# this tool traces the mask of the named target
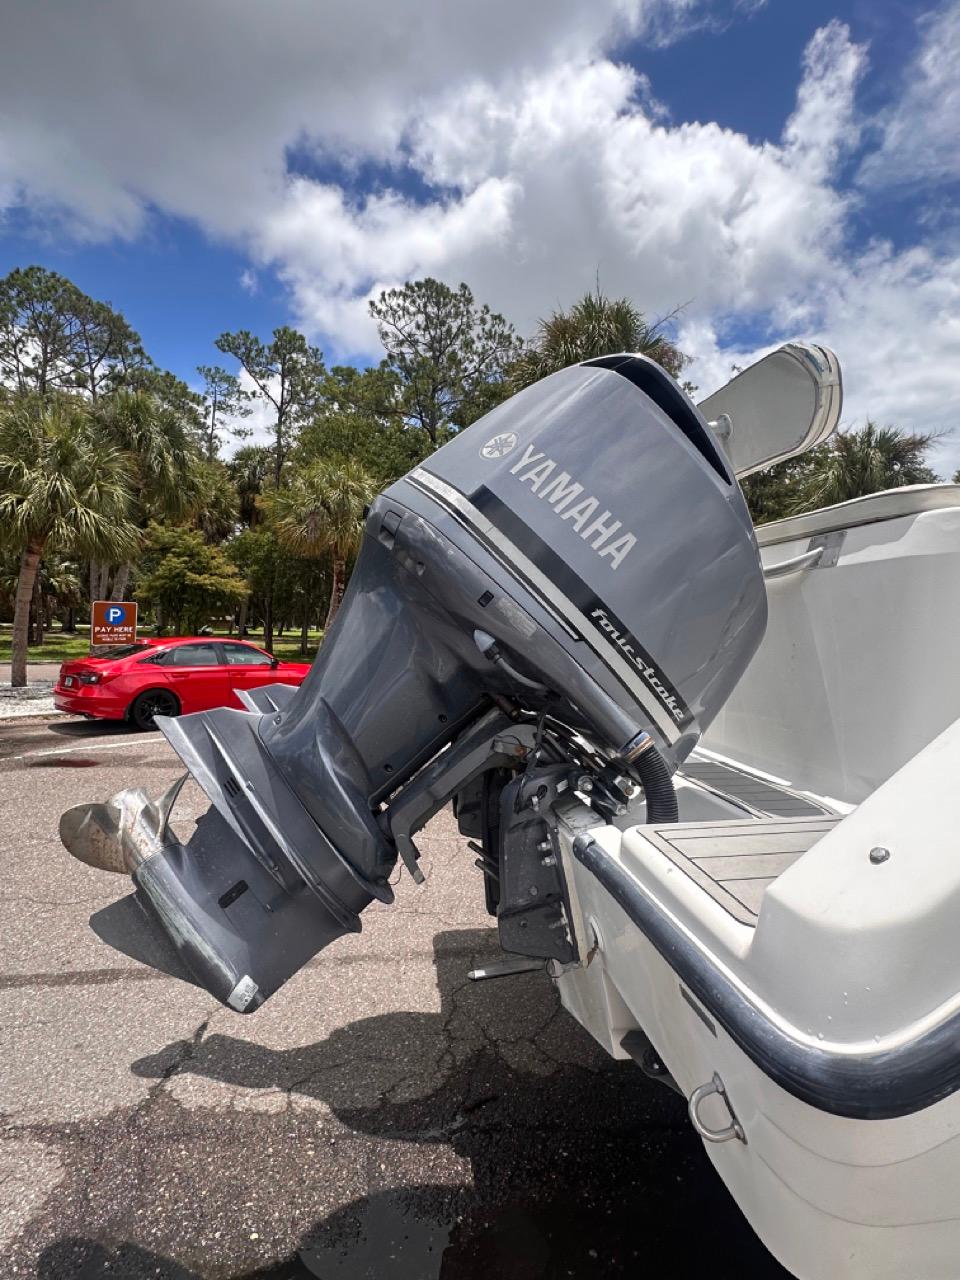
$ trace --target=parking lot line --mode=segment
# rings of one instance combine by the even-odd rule
[[[128,738],[121,742],[101,744],[90,744],[74,742],[65,746],[24,753],[9,758],[15,760],[62,754],[76,754],[79,749],[83,752],[118,749],[129,747],[131,743],[149,745],[154,741],[158,745],[166,745],[166,740],[162,738],[154,739],[153,735],[145,735],[134,738]]]

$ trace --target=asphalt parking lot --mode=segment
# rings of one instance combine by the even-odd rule
[[[361,934],[336,942],[251,1018],[230,1013],[196,989],[142,967],[99,940],[87,921],[128,891],[126,881],[75,864],[60,846],[56,827],[63,808],[137,784],[159,792],[178,776],[178,763],[160,736],[65,719],[0,724],[0,896],[0,1277],[85,1280],[107,1276],[169,1280],[434,1280],[558,1280],[562,1277],[641,1276],[785,1277],[757,1242],[711,1168],[679,1099],[628,1064],[611,1062],[560,1008],[549,980],[540,972],[476,985],[467,970],[498,952],[478,876],[448,814],[440,814],[421,839],[429,883],[420,889],[404,878],[393,907],[371,906]],[[187,814],[201,811],[199,794],[185,794]]]

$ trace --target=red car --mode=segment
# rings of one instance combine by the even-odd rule
[[[149,640],[97,652],[94,656],[63,663],[53,694],[57,710],[99,718],[131,721],[141,729],[151,729],[156,715],[175,716],[222,706],[241,707],[238,691],[275,683],[300,685],[310,669],[310,664],[282,662],[252,645],[238,640],[192,637]]]

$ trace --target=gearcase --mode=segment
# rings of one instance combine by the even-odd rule
[[[155,802],[136,789],[63,815],[62,841],[81,861],[131,875],[144,924],[178,955],[184,973],[238,1013],[251,1013],[324,946],[359,927],[369,902],[392,902],[391,875],[398,863],[421,881],[415,834],[438,809],[453,800],[462,831],[474,837],[488,902],[507,950],[567,963],[577,954],[561,872],[553,856],[552,804],[565,793],[586,795],[595,813],[609,819],[643,803],[660,820],[676,817],[671,775],[728,698],[765,630],[765,592],[752,525],[728,459],[704,417],[666,373],[645,357],[623,354],[570,367],[513,396],[377,497],[367,513],[363,542],[343,605],[302,688],[272,686],[244,695],[247,710],[223,708],[156,723],[211,802],[188,841],[180,842],[169,819],[179,785]]]

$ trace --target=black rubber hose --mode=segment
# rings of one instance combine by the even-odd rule
[[[655,746],[650,746],[642,752],[634,765],[643,787],[646,800],[646,823],[674,823],[678,821],[678,803],[672,779],[668,768],[663,758]]]

